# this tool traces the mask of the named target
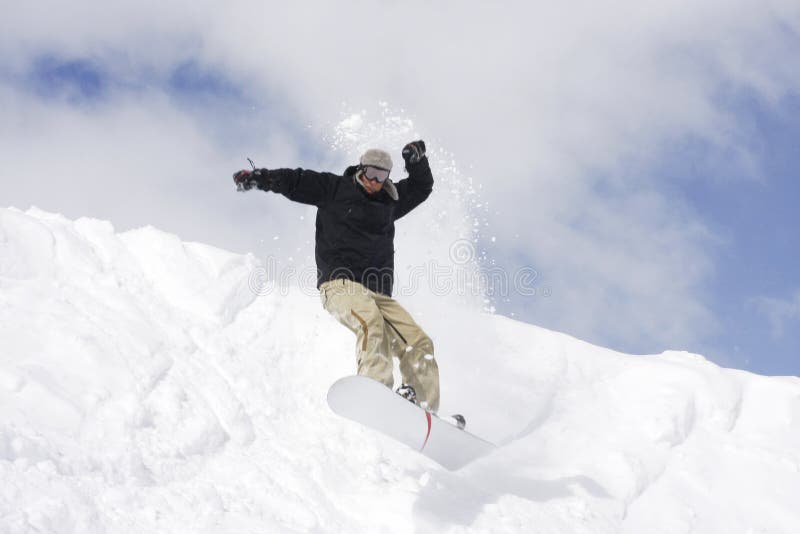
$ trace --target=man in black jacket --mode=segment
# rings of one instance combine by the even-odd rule
[[[402,383],[397,393],[434,413],[439,407],[439,387],[438,366],[433,355],[433,343],[405,309],[391,297],[394,280],[394,222],[425,201],[432,191],[433,180],[423,141],[414,141],[405,146],[402,153],[409,176],[395,184],[389,178],[393,162],[387,152],[377,149],[369,149],[360,157],[359,165],[348,167],[342,175],[298,169],[240,171],[234,174],[234,180],[239,190],[259,189],[279,193],[294,201],[317,206],[315,255],[318,273],[317,283],[324,308],[358,336],[356,343],[358,374],[368,376],[393,388],[392,357],[399,358]]]

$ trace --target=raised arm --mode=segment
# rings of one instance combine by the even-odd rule
[[[331,173],[323,173],[297,168],[299,169],[257,169],[253,171],[240,171],[234,175],[234,180],[240,190],[248,190],[254,187],[266,191],[272,191],[283,195],[293,201],[319,206],[331,199],[337,181],[340,177]]]
[[[406,166],[409,176],[396,184],[398,192],[398,203],[395,213],[395,219],[399,219],[425,201],[431,193],[433,188],[433,178],[427,157],[425,155],[425,144],[421,141],[416,141],[405,146],[403,156],[406,162]]]

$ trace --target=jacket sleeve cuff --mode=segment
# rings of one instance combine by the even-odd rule
[[[411,164],[407,164],[406,169],[409,175],[409,179],[413,183],[421,185],[423,184],[428,185],[433,183],[433,177],[427,157],[423,156],[418,163]]]
[[[429,162],[427,156],[423,156],[417,163],[406,163],[405,167],[409,175],[418,175],[427,171],[430,172],[430,167]]]

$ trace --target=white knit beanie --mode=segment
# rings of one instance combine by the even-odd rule
[[[360,164],[366,166],[372,166],[391,171],[393,165],[391,157],[389,153],[383,150],[373,148],[366,151],[360,158]]]

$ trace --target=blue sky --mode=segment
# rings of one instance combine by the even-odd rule
[[[716,255],[716,274],[711,281],[712,305],[722,329],[712,342],[719,354],[732,354],[736,365],[765,374],[800,374],[800,317],[788,318],[784,330],[777,334],[760,304],[761,299],[791,300],[800,287],[800,218],[798,210],[800,199],[800,151],[796,142],[800,137],[800,99],[796,95],[783,99],[778,106],[767,106],[755,99],[742,99],[736,110],[738,121],[749,124],[756,147],[758,175],[743,177],[734,165],[709,164],[703,146],[690,148],[685,159],[674,166],[675,170],[688,178],[682,192],[713,230],[724,239]]]
[[[310,218],[296,208],[256,198],[230,196],[228,176],[250,156],[264,166],[309,166],[334,170],[350,161],[355,142],[344,153],[331,150],[330,135],[344,115],[361,113],[374,133],[383,126],[376,102],[387,100],[403,119],[413,119],[416,133],[440,146],[466,170],[441,170],[441,197],[431,203],[431,210],[448,207],[447,188],[468,178],[481,184],[479,203],[492,208],[473,211],[486,224],[481,236],[492,262],[510,271],[523,265],[536,267],[550,297],[496,299],[497,311],[626,352],[649,353],[678,348],[699,352],[719,363],[767,374],[800,374],[800,259],[795,206],[800,199],[796,142],[800,129],[800,78],[786,59],[798,51],[798,35],[782,17],[792,4],[776,2],[777,14],[744,10],[740,16],[717,16],[711,26],[694,27],[695,13],[675,1],[658,17],[636,11],[625,14],[639,21],[621,33],[613,12],[550,29],[564,15],[555,7],[540,11],[532,29],[513,14],[485,7],[450,12],[436,7],[426,18],[415,50],[397,47],[405,33],[401,18],[386,25],[385,39],[364,48],[342,37],[326,22],[332,8],[320,3],[318,19],[282,6],[285,17],[305,16],[298,30],[242,9],[222,14],[200,9],[191,21],[165,7],[161,17],[132,17],[127,25],[117,20],[81,30],[80,12],[65,12],[57,37],[24,24],[37,18],[20,8],[17,41],[1,41],[0,85],[6,102],[5,158],[2,194],[9,204],[111,219],[119,229],[152,224],[191,239],[261,255],[275,253],[308,257]],[[60,169],[45,188],[8,179],[15,171],[38,163]],[[506,30],[504,39],[462,40],[491,16]],[[346,19],[375,16],[379,7],[350,12],[345,5],[335,14]],[[421,245],[404,257],[423,262]],[[407,222],[410,234],[432,222]],[[709,5],[706,15],[723,13],[725,6]],[[436,25],[446,18],[458,32]],[[372,65],[369,73],[352,65]]]

